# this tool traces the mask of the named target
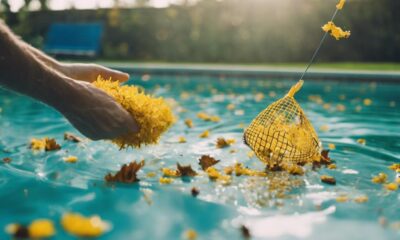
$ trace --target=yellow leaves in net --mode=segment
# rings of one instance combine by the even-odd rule
[[[341,28],[336,26],[332,21],[329,21],[328,23],[321,27],[324,32],[330,33],[332,37],[334,37],[336,40],[340,40],[342,38],[349,38],[351,34],[351,32],[349,31],[345,31]]]
[[[250,125],[245,131],[244,138],[244,142],[254,151],[258,158],[267,164],[270,169],[277,167],[282,167],[286,163],[302,164],[313,161],[321,158],[321,146],[317,135],[312,125],[308,120],[300,106],[293,97],[296,92],[299,91],[304,81],[300,81],[292,87],[286,96],[271,104],[254,119]]]
[[[98,216],[85,217],[79,214],[75,213],[67,213],[62,216],[61,223],[62,227],[69,233],[75,236],[82,237],[97,237],[101,235],[110,229],[110,225],[104,221]]]
[[[153,144],[157,143],[162,133],[164,133],[175,121],[172,111],[170,107],[163,98],[156,98],[146,94],[137,87],[133,86],[122,86],[117,82],[109,80],[105,80],[100,75],[97,80],[92,84],[96,87],[104,91],[112,97],[119,103],[129,112],[139,125],[139,132],[135,133],[128,133],[113,140],[120,148],[133,147],[139,147],[143,144]]]

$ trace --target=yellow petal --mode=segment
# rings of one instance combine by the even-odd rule
[[[44,238],[48,238],[54,235],[55,234],[55,230],[53,222],[51,220],[44,219],[40,219],[33,221],[28,228],[30,237],[34,239]]]
[[[66,231],[71,234],[75,236],[82,237],[96,237],[101,235],[110,228],[109,224],[105,222],[98,216],[85,217],[79,214],[75,213],[67,213],[62,216],[61,224]]]
[[[69,156],[62,159],[64,160],[64,161],[68,163],[76,163],[78,159],[76,156]]]
[[[342,10],[346,1],[347,0],[340,0],[338,4],[337,3],[336,7],[338,10]]]

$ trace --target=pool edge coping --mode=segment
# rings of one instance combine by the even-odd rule
[[[302,72],[301,68],[270,67],[256,66],[227,65],[197,64],[145,64],[141,63],[133,64],[121,64],[105,63],[104,65],[123,71],[134,74],[167,75],[211,76],[222,77],[255,78],[291,79],[297,80]],[[349,81],[372,82],[385,82],[400,83],[400,71],[387,71],[351,70],[315,69],[308,72],[305,79],[310,80],[330,80]]]

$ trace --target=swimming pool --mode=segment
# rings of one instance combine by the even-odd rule
[[[249,149],[242,141],[243,128],[265,107],[286,93],[294,81],[267,79],[250,79],[198,76],[156,76],[144,75],[134,77],[128,84],[137,84],[156,95],[171,99],[178,121],[162,138],[159,145],[119,151],[115,145],[107,141],[74,143],[63,141],[63,132],[71,132],[80,136],[60,114],[42,104],[4,90],[0,91],[1,159],[8,157],[12,159],[11,163],[0,163],[0,228],[12,222],[27,223],[37,218],[50,218],[56,223],[57,233],[55,239],[75,239],[62,230],[59,220],[64,212],[71,211],[89,215],[97,214],[113,224],[113,229],[98,239],[180,239],[186,230],[191,229],[196,231],[199,239],[242,239],[241,225],[248,227],[254,239],[295,239],[299,238],[316,239],[398,239],[400,235],[400,191],[386,191],[382,185],[372,183],[371,178],[381,172],[387,173],[389,181],[395,181],[396,173],[387,167],[400,161],[400,86],[392,83],[377,83],[336,81],[307,81],[296,97],[315,127],[325,147],[330,143],[336,145],[329,156],[336,161],[337,169],[308,169],[305,176],[291,176],[284,181],[297,187],[288,188],[284,198],[268,190],[271,179],[252,177],[233,177],[231,185],[225,186],[211,181],[201,171],[197,161],[204,153],[222,161],[216,167],[221,169],[238,161],[254,169],[263,169],[262,163],[254,157],[248,157]],[[147,162],[139,173],[140,183],[131,185],[109,185],[104,183],[104,175],[118,171],[122,164],[143,159]],[[176,179],[170,185],[161,185],[158,180],[161,175],[160,167],[175,167],[177,162],[191,165],[200,174],[194,178]],[[38,138],[47,137],[55,138],[62,147],[59,151],[34,153],[28,146],[32,137]],[[214,143],[218,137],[233,138],[237,141],[229,148],[217,149]],[[221,122],[206,122],[196,117],[198,111],[221,117]],[[337,185],[332,186],[321,183],[319,176],[324,173],[336,177]],[[70,155],[78,156],[78,162],[74,164],[64,162],[62,158]],[[360,196],[368,196],[368,202],[358,204],[353,200]],[[189,129],[184,123],[184,119],[193,119],[194,127]],[[192,186],[201,191],[196,198],[191,195]],[[198,138],[206,130],[210,131],[209,138]],[[337,202],[339,196],[347,196],[348,202]],[[0,231],[0,239],[8,239],[4,231]],[[187,143],[179,143],[179,137],[184,137]],[[365,144],[359,144],[358,139],[365,139]],[[147,175],[151,172],[157,173],[155,177]]]

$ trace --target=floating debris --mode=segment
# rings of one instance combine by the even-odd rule
[[[234,172],[236,176],[241,176],[243,175],[248,176],[252,176],[263,177],[267,176],[266,172],[262,171],[253,170],[246,167],[241,163],[237,163],[232,166],[229,166],[225,168],[224,169],[225,174],[230,175],[232,175]]]
[[[227,175],[222,175],[218,170],[213,167],[210,167],[206,169],[206,172],[211,180],[219,181],[225,185],[227,185],[231,183],[231,177]]]
[[[66,132],[65,134],[64,132],[64,140],[70,141],[76,143],[82,142],[82,139],[76,136],[71,133]]]
[[[7,164],[12,162],[12,159],[8,157],[6,157],[2,159],[3,163],[7,163]]]
[[[400,171],[400,163],[395,163],[397,164],[391,164],[393,165],[389,166],[389,170],[390,169],[397,172]]]
[[[206,130],[200,134],[199,137],[202,138],[208,138],[210,133],[209,130]]]
[[[356,197],[354,200],[354,202],[359,203],[364,203],[368,201],[369,200],[368,196],[358,196],[360,197]]]
[[[336,148],[335,144],[331,143],[330,144],[329,142],[328,147],[330,150],[335,150]]]
[[[349,199],[348,196],[344,195],[340,195],[342,196],[338,196],[336,199],[336,202],[341,203],[348,202]]]
[[[197,232],[195,231],[196,230],[191,229],[187,230],[184,234],[184,238],[188,240],[196,240],[197,238]]]
[[[162,168],[162,172],[164,176],[171,177],[180,177],[181,175],[179,171],[177,170],[166,168]]]
[[[6,232],[14,237],[14,238],[19,239],[28,239],[26,238],[34,239],[38,239],[49,238],[55,235],[56,232],[52,221],[47,219],[39,219],[35,220],[27,226],[22,225],[18,224],[10,224],[6,226]]]
[[[389,190],[390,191],[397,191],[398,189],[398,184],[396,183],[390,183],[385,185],[385,189]]]
[[[333,169],[332,170],[337,168],[336,164],[330,164],[326,167],[329,169]]]
[[[334,177],[327,175],[322,175],[321,177],[320,175],[320,180],[325,183],[328,184],[332,185],[336,185],[336,179]]]
[[[366,106],[370,106],[372,104],[372,100],[367,98],[368,99],[365,99],[363,100],[363,104]]]
[[[162,168],[163,175],[169,177],[193,177],[197,175],[197,173],[192,169],[191,165],[183,166],[178,163],[177,164],[177,168],[176,170],[168,168]]]
[[[200,193],[199,189],[198,189],[195,187],[194,186],[191,190],[191,194],[193,197],[197,197]]]
[[[254,98],[255,101],[257,102],[261,102],[265,97],[266,96],[262,93],[257,93]]]
[[[189,165],[183,166],[178,163],[177,164],[177,168],[179,172],[182,177],[193,177],[197,175],[197,172],[192,169],[191,165]]]
[[[379,173],[378,175],[373,177],[371,181],[374,183],[378,184],[382,184],[386,182],[387,181],[387,177],[389,177],[384,173]]]
[[[360,145],[365,145],[366,144],[366,140],[362,138],[358,139],[357,138],[357,143],[362,144]]]
[[[231,103],[232,104],[228,104],[226,108],[226,109],[231,111],[235,109],[236,106],[235,105]]]
[[[58,144],[57,143],[55,139],[51,138],[52,139],[45,137],[47,138],[39,139],[34,139],[36,138],[31,139],[30,146],[31,149],[34,150],[39,150],[52,151],[61,149],[61,146]]]
[[[336,106],[336,110],[342,112],[344,112],[346,109],[345,105],[341,104],[337,104]]]
[[[327,125],[322,125],[319,129],[320,131],[325,132],[329,131],[329,126]]]
[[[178,140],[178,143],[186,143],[187,141],[185,137],[181,136],[180,136]]]
[[[228,147],[237,141],[234,140],[236,139],[228,139],[222,138],[218,138],[216,142],[216,147],[219,148],[223,148]]]
[[[249,239],[251,238],[251,234],[249,229],[244,225],[243,224],[240,228],[240,232],[241,232],[243,238],[245,239]]]
[[[65,231],[75,236],[80,237],[97,237],[110,230],[111,227],[110,224],[104,221],[97,215],[89,217],[85,217],[77,213],[65,213],[62,217],[61,224]]]
[[[145,175],[149,178],[152,178],[156,176],[156,173],[154,172],[149,172]]]
[[[166,178],[162,177],[159,179],[159,183],[164,184],[170,184],[174,181],[173,180],[172,178]]]
[[[194,125],[192,120],[190,119],[186,119],[184,122],[187,127],[189,128],[193,128]]]
[[[200,159],[199,160],[199,164],[204,171],[208,168],[215,165],[220,162],[220,160],[216,160],[216,159],[208,155],[202,155]]]
[[[105,176],[105,181],[109,182],[113,182],[130,183],[138,182],[139,180],[137,177],[137,172],[143,167],[145,163],[143,159],[142,161],[138,163],[135,161],[128,164],[124,164],[118,172],[114,175],[110,173]]]
[[[221,120],[220,117],[216,116],[213,116],[203,112],[201,112],[197,114],[197,116],[200,120],[201,119],[205,121],[218,122]]]
[[[76,156],[67,156],[69,157],[64,157],[63,160],[68,163],[76,163],[78,159]]]
[[[289,173],[289,174],[294,175],[304,175],[305,171],[304,171],[303,167],[300,166],[296,164],[292,164],[284,163],[286,164],[282,164],[282,169]]]

